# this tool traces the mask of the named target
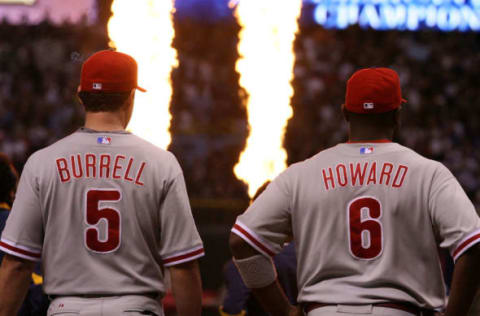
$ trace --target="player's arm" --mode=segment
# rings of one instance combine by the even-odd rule
[[[31,275],[35,266],[35,262],[31,261],[7,254],[5,254],[0,270],[0,295],[1,299],[0,304],[0,316],[7,316],[16,315],[24,299],[29,287],[31,279]]]
[[[172,291],[176,301],[177,313],[180,316],[190,316],[201,315],[202,305],[202,284],[197,260],[193,260],[188,262],[172,266],[169,268],[171,276],[172,287]]]
[[[290,304],[276,277],[275,268],[271,260],[261,260],[265,257],[252,247],[240,237],[233,233],[230,233],[230,247],[236,263],[245,284],[249,287],[264,309],[270,314],[276,316],[288,316],[301,315],[299,310]],[[253,285],[252,279],[261,282],[257,285]],[[259,260],[252,259],[259,258]],[[266,283],[264,286],[262,283]]]
[[[476,293],[479,287],[480,281],[480,273],[478,273],[478,268],[480,265],[480,243],[473,246],[458,259],[455,266],[451,289],[447,309],[445,316],[462,316],[467,315]]]
[[[223,300],[223,304],[219,307],[219,311],[221,316],[245,316],[246,312],[245,308],[246,304],[251,292],[245,285],[242,280],[241,276],[233,261],[228,261],[224,268],[223,275],[225,282],[226,291],[225,296]]]

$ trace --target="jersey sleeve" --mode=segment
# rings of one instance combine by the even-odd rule
[[[6,253],[32,261],[40,261],[44,234],[40,200],[39,197],[39,189],[37,179],[34,175],[31,160],[28,160],[23,170],[19,183],[14,203],[0,240],[0,249]]]
[[[205,255],[202,241],[195,225],[190,206],[183,175],[180,171],[171,181],[167,187],[162,205],[160,211],[160,226],[161,231],[160,238],[160,254],[164,267],[172,266],[193,260]]]
[[[261,253],[267,256],[273,256],[280,252],[285,242],[291,234],[291,202],[289,184],[289,177],[287,172],[284,172],[273,181],[265,190],[250,206],[247,211],[238,217],[232,229],[232,233],[236,234],[244,240],[251,246]]]
[[[437,172],[432,187],[430,205],[433,224],[440,240],[440,246],[449,250],[451,255],[455,261],[472,246],[480,242],[480,219],[473,205],[458,182],[448,169],[442,165]]]

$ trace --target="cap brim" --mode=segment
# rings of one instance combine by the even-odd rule
[[[142,92],[147,92],[147,90],[139,86],[137,86],[136,89]]]

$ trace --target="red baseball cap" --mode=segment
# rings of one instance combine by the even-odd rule
[[[137,71],[138,67],[134,58],[126,54],[109,50],[102,50],[92,55],[83,63],[81,71],[81,76],[80,91],[99,92],[127,92],[133,89],[137,89],[143,92],[147,91],[137,85]]]
[[[349,111],[356,113],[382,113],[394,110],[407,100],[402,98],[399,78],[397,73],[393,70],[388,68],[367,68],[356,71],[347,82],[345,101],[345,108]]]

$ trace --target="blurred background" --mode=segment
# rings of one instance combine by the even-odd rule
[[[298,18],[298,28],[292,41],[291,87],[290,102],[292,114],[285,122],[284,133],[280,137],[286,156],[286,165],[305,159],[324,149],[346,140],[346,127],[340,112],[347,78],[359,67],[384,66],[394,68],[400,75],[404,96],[408,101],[403,110],[403,126],[397,137],[397,141],[428,157],[442,162],[454,173],[477,208],[480,206],[480,94],[478,74],[480,67],[480,0],[360,1],[304,0]],[[237,215],[244,211],[249,201],[249,187],[235,175],[234,168],[246,144],[249,133],[248,106],[250,92],[241,82],[242,74],[237,65],[240,55],[241,31],[245,23],[235,11],[238,3],[221,0],[177,0],[172,15],[173,34],[172,43],[177,59],[169,72],[171,95],[167,101],[171,118],[168,131],[172,140],[165,146],[176,155],[183,169],[195,218],[206,247],[206,256],[200,260],[204,287],[206,310],[216,310],[222,291],[222,267],[230,257],[227,243],[229,231]],[[82,125],[83,110],[75,98],[81,63],[95,51],[114,46],[108,26],[112,13],[112,0],[44,0],[30,1],[0,0],[0,151],[10,156],[20,172],[29,155],[74,131]],[[135,32],[136,21],[127,18],[120,22],[127,27],[119,33]],[[476,309],[471,315],[480,315],[480,309]],[[157,125],[164,120],[159,113]],[[279,1],[269,1],[272,7]]]

